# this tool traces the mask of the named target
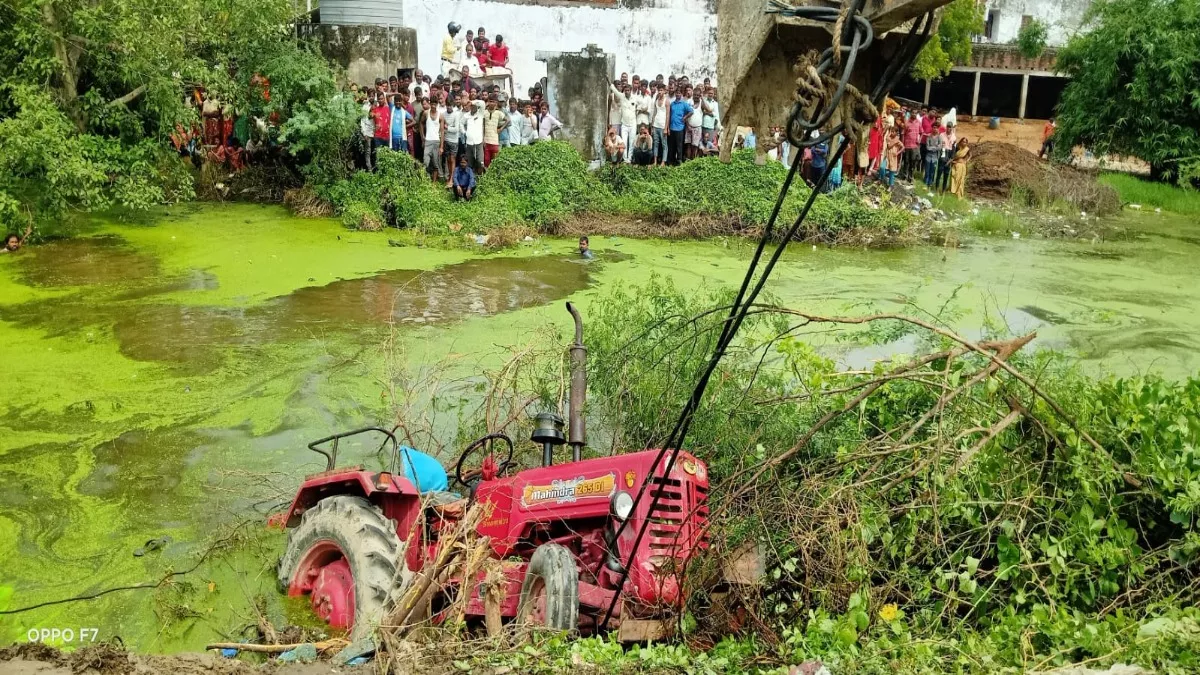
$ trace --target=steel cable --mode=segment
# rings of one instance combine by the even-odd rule
[[[708,364],[693,389],[692,393],[651,465],[647,477],[634,499],[633,513],[641,503],[657,469],[669,452],[662,474],[666,478],[672,470],[709,381],[789,242],[799,230],[838,162],[830,161],[816,182],[797,218],[779,242],[753,288],[747,296],[787,195],[801,161],[801,153],[796,153],[733,304]],[[797,133],[818,130],[832,118],[845,94],[859,52],[870,46],[874,39],[873,27],[860,13],[865,0],[852,0],[840,10],[827,7],[794,7],[771,0],[766,12],[841,25],[841,35],[834,35],[834,43],[821,54],[816,70],[818,76],[825,76],[835,66],[834,49],[844,52],[834,94],[806,120],[800,100],[793,104],[788,120],[787,140],[799,148],[811,147],[829,140],[845,129],[845,120],[815,137],[797,138]],[[871,100],[876,107],[882,105],[884,97],[909,68],[927,39],[935,18],[932,11],[914,22],[895,55],[872,91]],[[642,521],[626,561],[621,564],[621,575],[614,595],[599,626],[602,631],[611,619],[629,575],[629,569],[651,521],[648,516]],[[662,487],[652,492],[648,513],[654,512],[663,491]],[[631,519],[625,519],[616,531],[612,541],[617,542]],[[844,137],[834,157],[840,157],[848,146],[850,138]]]

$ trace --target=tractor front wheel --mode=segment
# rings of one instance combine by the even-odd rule
[[[361,497],[343,495],[325,498],[304,513],[300,525],[289,531],[287,548],[278,565],[278,581],[281,589],[291,596],[310,595],[314,612],[332,627],[351,630],[351,640],[368,635],[393,606],[398,592],[406,585],[412,575],[404,561],[404,544],[397,535],[395,522],[387,519],[379,509]]]
[[[518,622],[559,630],[575,630],[578,626],[579,601],[578,588],[578,571],[574,557],[567,548],[557,544],[548,543],[537,548],[530,560],[522,586],[517,615]]]

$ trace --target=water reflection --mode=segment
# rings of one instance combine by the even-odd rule
[[[544,305],[589,286],[589,266],[567,256],[507,257],[476,259],[430,271],[392,270],[371,277],[338,281],[322,286],[305,288],[251,307],[194,306],[154,301],[154,295],[175,290],[215,288],[217,281],[211,274],[197,270],[175,279],[159,279],[154,260],[133,252],[117,237],[96,237],[52,244],[22,266],[25,282],[38,285],[97,286],[66,296],[20,306],[0,306],[0,319],[24,325],[36,325],[52,336],[110,326],[123,354],[135,359],[191,364],[203,369],[214,366],[219,358],[218,347],[256,345],[283,339],[311,337],[335,330],[397,324],[436,324],[471,316],[483,316]],[[114,286],[121,290],[115,296],[97,297],[100,288]]]

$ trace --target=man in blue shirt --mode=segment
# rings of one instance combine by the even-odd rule
[[[668,164],[675,166],[680,164],[683,155],[685,130],[688,120],[694,112],[693,105],[683,98],[683,92],[677,89],[673,100],[670,105],[669,116]]]
[[[756,149],[756,136],[753,129],[747,131],[744,137],[744,148],[749,149]]]
[[[827,165],[827,156],[829,151],[829,147],[827,143],[820,143],[812,147],[811,151],[812,155],[811,166],[811,180],[814,184],[818,181],[825,170]],[[828,182],[825,188],[828,189]]]
[[[453,188],[456,199],[471,200],[476,184],[476,178],[473,170],[468,166],[466,156],[460,154],[458,168],[454,171],[453,178]]]

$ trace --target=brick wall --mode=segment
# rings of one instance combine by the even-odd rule
[[[1043,71],[1054,72],[1057,50],[1049,48],[1039,57],[1035,59],[1030,59],[1021,55],[1015,45],[974,44],[972,50],[972,54],[969,66],[977,68],[1000,69],[1020,72]]]

